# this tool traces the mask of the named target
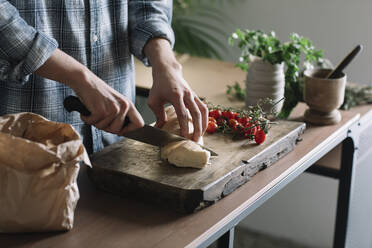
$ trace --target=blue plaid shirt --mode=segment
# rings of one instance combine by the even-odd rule
[[[0,115],[21,112],[34,112],[54,121],[70,123],[81,134],[88,152],[95,152],[118,140],[117,136],[97,129],[82,122],[77,112],[69,113],[63,109],[63,101],[66,96],[74,94],[72,90],[60,83],[33,74],[51,55],[57,47],[85,65],[99,77],[120,93],[134,100],[135,92],[134,68],[132,54],[147,64],[147,60],[143,53],[143,47],[150,38],[161,37],[168,39],[173,44],[174,36],[170,26],[172,5],[172,0],[8,0],[0,0]]]

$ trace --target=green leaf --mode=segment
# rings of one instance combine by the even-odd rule
[[[236,67],[238,67],[242,70],[244,71],[248,71],[248,66],[249,68],[248,64],[244,63],[238,63],[237,62]]]
[[[232,86],[228,85],[227,84],[227,89],[226,93],[229,94],[233,93],[232,92]]]

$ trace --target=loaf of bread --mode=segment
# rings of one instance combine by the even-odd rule
[[[202,148],[200,145],[203,145],[203,137],[201,137],[198,143],[191,140],[173,142],[161,148],[161,158],[176,166],[181,167],[204,168],[209,162],[210,156],[210,152]],[[163,125],[162,129],[175,134],[180,135],[180,128],[174,107],[168,107],[166,110],[168,121]],[[189,138],[191,139],[194,130],[191,117],[189,114]]]

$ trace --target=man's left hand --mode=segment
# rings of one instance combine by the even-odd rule
[[[170,103],[174,106],[181,129],[181,135],[187,138],[189,127],[188,115],[187,110],[190,112],[194,127],[193,140],[196,141],[203,135],[207,127],[208,121],[208,109],[205,105],[192,90],[183,77],[182,72],[182,66],[177,62],[173,52],[168,41],[164,39],[151,39],[145,47],[145,53],[152,65],[153,69],[153,85],[148,100],[148,104],[154,113],[157,119],[156,126],[160,127],[167,121],[164,106],[166,103]]]

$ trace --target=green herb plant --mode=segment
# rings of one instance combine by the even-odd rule
[[[242,88],[238,82],[234,82],[236,83],[232,85],[228,85],[227,88],[226,94],[228,95],[232,95],[232,96],[241,101],[244,101],[246,96],[246,92],[244,88]]]
[[[345,92],[344,101],[340,109],[347,110],[348,110],[353,107],[360,105],[368,104],[372,104],[372,86],[368,85],[361,85],[348,83],[348,85],[346,85]]]
[[[300,79],[300,71],[303,70],[312,68],[314,63],[320,67],[324,63],[322,51],[315,49],[310,40],[295,33],[291,34],[288,42],[282,43],[276,36],[274,32],[267,34],[259,30],[243,30],[237,29],[229,38],[229,44],[232,46],[237,45],[241,51],[238,66],[244,71],[248,71],[251,55],[256,56],[261,58],[271,64],[285,64],[285,99],[282,110],[278,117],[281,118],[287,118],[293,109],[302,98],[302,89]],[[302,68],[300,68],[301,55],[304,55]]]

